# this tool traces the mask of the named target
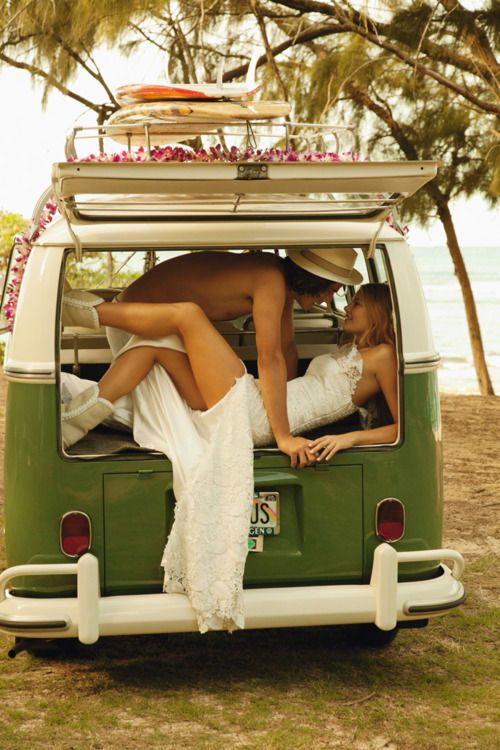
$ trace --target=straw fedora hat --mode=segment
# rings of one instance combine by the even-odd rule
[[[297,265],[303,269],[317,276],[347,285],[359,285],[363,280],[362,274],[354,268],[357,257],[357,253],[353,248],[339,247],[337,248],[323,248],[291,249],[286,251],[289,258]]]

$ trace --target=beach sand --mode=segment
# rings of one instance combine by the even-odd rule
[[[500,463],[499,459],[500,429],[500,397],[441,395],[443,435],[444,472],[444,522],[443,547],[455,548],[464,555],[467,568],[473,563],[478,572],[473,576],[477,594],[486,606],[495,606],[500,592],[500,576],[498,572],[498,561],[500,553]]]
[[[499,445],[500,441],[500,398],[496,397],[441,395],[444,452],[444,478],[445,500],[444,543],[467,552],[484,554],[488,550],[496,554],[500,553],[499,525],[500,479]]]

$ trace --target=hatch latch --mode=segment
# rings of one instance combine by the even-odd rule
[[[263,163],[249,163],[247,164],[239,164],[237,171],[237,180],[255,180],[268,179],[268,165]]]

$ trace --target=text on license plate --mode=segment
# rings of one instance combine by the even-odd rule
[[[249,534],[251,537],[276,535],[280,533],[279,511],[279,492],[259,492],[254,495]]]

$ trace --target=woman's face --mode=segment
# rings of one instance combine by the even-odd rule
[[[345,307],[346,317],[343,328],[345,331],[358,337],[368,330],[370,323],[366,307],[360,294],[356,294],[352,301]]]

